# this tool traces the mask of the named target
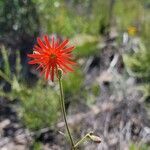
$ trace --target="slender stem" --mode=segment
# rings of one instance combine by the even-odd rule
[[[58,78],[59,82],[60,94],[61,107],[64,119],[66,127],[69,137],[71,145],[73,150],[75,150],[73,139],[70,132],[66,117],[66,113],[64,99],[63,89],[62,85],[61,78]]]
[[[12,82],[6,74],[0,70],[0,77],[1,77],[6,80],[9,84],[12,84]]]
[[[88,138],[90,133],[87,134],[81,139],[76,143],[74,147],[76,148],[77,147],[86,140],[87,136]]]

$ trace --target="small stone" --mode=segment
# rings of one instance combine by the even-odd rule
[[[8,125],[10,124],[10,120],[8,119],[6,119],[1,122],[0,123],[0,131]]]

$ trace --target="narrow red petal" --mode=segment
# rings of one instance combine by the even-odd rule
[[[46,55],[38,54],[28,54],[27,56],[31,58],[37,58],[48,57]]]
[[[59,64],[63,66],[65,67],[63,68],[65,68],[71,72],[75,71],[64,63],[65,62],[59,61],[60,63]]]
[[[52,66],[51,73],[51,80],[54,81],[54,68],[55,70],[54,66]]]
[[[46,69],[46,67],[43,67],[42,72],[41,70],[40,75],[41,77],[44,73]]]
[[[40,52],[41,51],[43,50],[38,46],[36,44],[33,49],[33,50],[37,51],[36,50]]]
[[[52,48],[50,44],[49,39],[47,35],[44,36],[44,37],[46,45],[47,45],[47,47],[51,49]]]
[[[42,50],[45,49],[46,51],[47,48],[44,44],[40,38],[37,38],[37,41],[39,45],[42,49]]]
[[[42,68],[43,65],[41,64],[35,69],[38,70],[41,68]]]
[[[35,45],[33,49],[33,50],[38,52],[39,53],[45,54],[43,53],[48,54],[48,53],[45,49],[41,49],[39,46]]]
[[[55,47],[56,49],[59,45],[60,39],[58,37],[56,44],[55,42]]]
[[[71,64],[72,65],[76,65],[76,63],[70,60],[68,60],[67,56],[64,60],[64,58],[57,59],[65,63]],[[64,57],[65,57],[65,56],[64,55]]]
[[[66,53],[71,52],[75,47],[76,46],[74,46],[67,48],[63,49],[63,51],[61,52]]]
[[[69,64],[74,65],[78,64],[77,63],[66,59],[65,61]]]
[[[47,59],[43,58],[39,58],[32,60],[27,63],[30,64],[41,64],[39,63],[45,64],[47,61]]]
[[[66,40],[61,43],[56,49],[56,51],[59,50],[63,49],[69,41],[67,38]]]
[[[29,64],[39,64],[41,62],[38,60],[32,60],[27,63]]]
[[[50,73],[50,65],[48,65],[46,70],[45,75],[46,80],[48,80]]]
[[[64,54],[58,57],[60,57],[60,58],[65,60],[66,59],[71,60],[72,59],[72,55],[68,54]]]
[[[68,58],[72,58],[74,56],[70,53],[67,53],[63,54],[63,56],[67,56]]]

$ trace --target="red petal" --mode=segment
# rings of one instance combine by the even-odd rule
[[[28,54],[27,56],[31,58],[37,58],[48,57],[48,56],[40,54]]]
[[[33,49],[36,53],[36,51],[43,54],[45,54],[43,53],[48,54],[48,53],[45,49],[41,49],[39,46],[35,45]]]
[[[54,66],[52,66],[51,73],[51,80],[54,81],[54,68],[55,70]]]
[[[43,49],[47,50],[47,48],[41,40],[40,38],[37,38],[37,41],[40,47]]]
[[[55,44],[55,48],[59,46],[60,39],[58,38],[57,42]]]
[[[46,70],[45,75],[46,80],[48,80],[48,78],[50,74],[50,65],[48,65]]]
[[[36,44],[33,49],[33,50],[38,51],[39,51],[39,52],[43,50],[38,46]]]
[[[67,39],[61,43],[56,49],[57,50],[55,51],[60,50],[66,46],[66,44],[70,41]]]
[[[72,58],[74,56],[70,53],[64,53],[66,54],[62,54],[62,56],[67,56],[68,58]]]
[[[52,48],[50,44],[49,39],[47,35],[44,36],[44,37],[46,45],[47,45],[47,47],[51,49]]]
[[[40,63],[44,64],[47,63],[47,59],[43,58],[40,59],[39,57],[38,59],[32,60],[27,63],[32,64],[42,64]]]
[[[43,65],[41,64],[35,69],[38,70],[41,68],[42,68]]]
[[[64,60],[64,58],[60,58],[60,60],[58,57],[58,60],[62,61],[62,62],[74,65],[76,65],[76,63],[72,61],[68,60],[67,56]],[[65,57],[65,56],[64,55],[64,57]]]
[[[46,68],[47,67],[43,67],[43,69],[40,73],[40,76],[45,72]]]
[[[63,51],[61,52],[66,53],[71,52],[75,47],[76,46],[74,46],[67,48],[63,49]]]
[[[64,63],[65,62],[59,61],[59,64],[63,66],[65,67],[63,68],[65,68],[71,72],[75,71]]]
[[[77,63],[66,59],[67,60],[63,60],[65,61],[69,64],[74,65],[78,64]]]
[[[32,60],[27,63],[29,64],[39,64],[39,60]]]

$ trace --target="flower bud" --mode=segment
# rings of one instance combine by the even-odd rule
[[[63,71],[59,68],[57,72],[58,79],[61,79],[63,74]]]
[[[95,135],[92,133],[91,134],[90,132],[89,137],[93,142],[97,143],[101,143],[101,141],[100,137]]]

